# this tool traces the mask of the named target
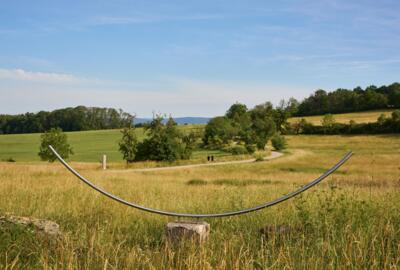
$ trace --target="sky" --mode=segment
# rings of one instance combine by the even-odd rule
[[[232,103],[239,102],[252,106],[268,101],[277,104],[280,99],[292,97],[302,99],[318,89],[329,90],[389,84],[400,80],[400,0],[299,0],[265,1],[208,0],[196,1],[154,0],[150,1],[102,0],[70,1],[38,0],[1,1],[0,8],[0,114],[14,114],[82,105],[120,108],[139,117],[150,117],[153,112],[184,116],[210,116],[222,115]]]

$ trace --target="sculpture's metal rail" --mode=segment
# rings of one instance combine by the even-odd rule
[[[140,210],[157,214],[170,216],[181,217],[199,218],[218,217],[224,217],[244,214],[252,212],[276,205],[294,197],[316,185],[338,169],[352,156],[352,151],[348,152],[339,162],[326,172],[311,182],[296,190],[286,195],[274,200],[254,207],[241,210],[227,212],[221,213],[201,214],[179,213],[172,212],[155,209],[146,207],[135,203],[129,202],[118,197],[98,187],[90,181],[81,175],[66,162],[56,151],[52,146],[48,146],[51,150],[56,156],[61,163],[72,173],[86,184],[95,190],[108,197],[116,201],[125,205],[133,207]]]

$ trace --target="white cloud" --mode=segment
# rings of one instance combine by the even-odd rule
[[[156,83],[145,83],[117,82],[98,80],[86,80],[73,76],[64,74],[31,72],[20,70],[12,71],[0,70],[0,113],[23,113],[28,111],[33,112],[41,110],[51,110],[64,107],[82,105],[121,108],[130,113],[135,113],[140,117],[150,116],[153,110],[157,112],[171,114],[175,116],[213,116],[223,114],[232,103],[239,102],[245,103],[250,107],[268,101],[276,103],[281,99],[293,96],[300,98],[301,93],[308,92],[296,87],[273,85],[266,82],[255,83],[243,82],[205,81],[177,78],[167,78]]]
[[[70,74],[54,73],[34,72],[28,71],[21,69],[0,69],[0,80],[28,81],[30,82],[53,83],[79,83],[84,81],[86,79],[82,79]]]

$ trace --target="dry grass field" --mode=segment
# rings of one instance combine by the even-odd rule
[[[0,163],[0,214],[11,213],[15,215],[50,219],[60,224],[63,234],[60,239],[50,240],[18,228],[0,228],[0,269],[250,269],[399,269],[400,262],[400,135],[380,136],[288,136],[289,147],[285,155],[275,160],[248,164],[154,172],[123,172],[101,171],[95,163],[71,163],[83,174],[105,189],[126,199],[151,207],[174,211],[197,212],[217,212],[253,206],[275,198],[295,189],[316,177],[338,161],[347,150],[352,149],[356,154],[345,166],[318,186],[301,196],[272,208],[243,216],[207,220],[212,226],[211,236],[208,242],[201,246],[190,243],[176,247],[169,246],[165,241],[164,227],[167,222],[176,219],[144,213],[113,202],[91,190],[76,179],[59,164],[35,163]],[[269,224],[287,224],[300,229],[287,236],[272,235],[266,239],[259,232],[260,228]]]
[[[393,111],[394,110],[379,110],[375,111],[357,112],[353,113],[337,114],[334,115],[336,122],[341,123],[349,123],[350,120],[354,120],[357,123],[361,123],[376,122],[378,117],[382,114],[386,115],[387,117],[390,116]],[[308,116],[306,117],[294,117],[289,119],[289,122],[292,123],[300,121],[303,118],[307,120],[307,122],[311,123],[315,125],[321,125],[321,121],[323,117],[324,116]]]

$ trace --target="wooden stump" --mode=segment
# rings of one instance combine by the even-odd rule
[[[166,231],[168,243],[169,242],[173,244],[177,244],[187,240],[202,243],[208,239],[210,232],[210,226],[207,222],[201,221],[178,221],[176,222],[171,222],[166,225]]]

